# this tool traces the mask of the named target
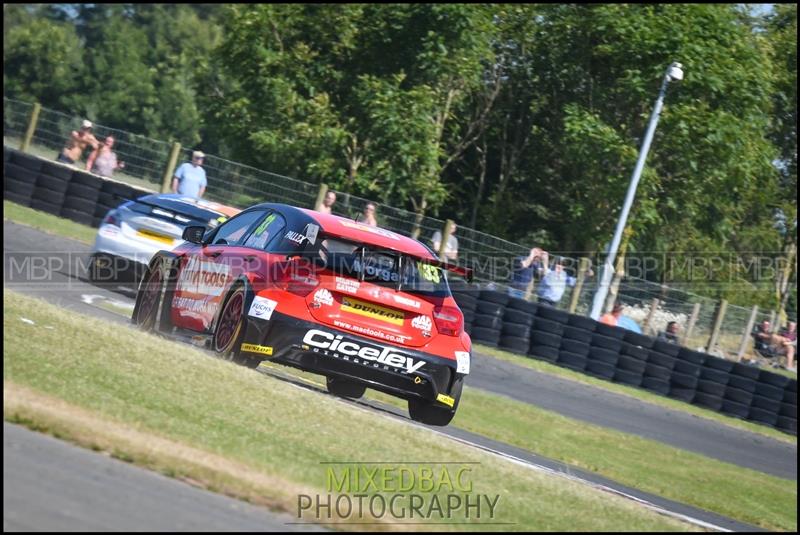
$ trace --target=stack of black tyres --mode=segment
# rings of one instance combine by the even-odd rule
[[[506,307],[509,297],[506,293],[490,290],[482,290],[479,295],[472,324],[472,330],[470,334],[473,341],[492,347],[497,347],[501,336],[501,331]]]
[[[791,380],[784,389],[784,396],[780,408],[776,426],[781,429],[796,435],[797,407],[797,380]]]
[[[734,362],[729,371],[729,376],[724,395],[722,411],[730,415],[743,419],[747,419],[750,412],[755,390],[756,382],[759,376],[759,369],[756,367]]]
[[[544,304],[540,304],[537,308],[537,312],[533,330],[531,334],[531,347],[538,347],[547,344],[547,333],[558,337],[556,364],[573,370],[583,372],[587,366],[588,344],[585,337],[591,338],[591,334],[585,333],[583,329],[569,324],[570,313]],[[551,355],[555,355],[557,350],[544,350]]]
[[[95,224],[99,196],[105,181],[101,178],[89,173],[81,172],[75,172],[68,187],[61,214],[63,216],[80,223],[92,226],[100,226]]]
[[[674,351],[675,357],[669,380],[670,386],[669,396],[688,403],[694,403],[697,395],[697,389],[702,365],[707,355],[687,348],[673,345],[663,341],[658,341],[658,344],[654,343],[654,349],[668,355]]]
[[[723,412],[723,404],[730,411],[735,410],[735,405],[736,401],[725,398],[726,391],[730,375],[729,372],[733,366],[733,362],[707,355],[701,367],[694,403],[701,406],[717,411]]]
[[[560,350],[560,359],[567,358],[580,366],[575,356],[583,356],[586,360],[584,368],[588,374],[606,379],[613,377],[616,354],[613,358],[600,348],[593,348],[591,344],[597,323],[590,318],[568,313],[562,336]],[[571,353],[572,357],[562,357],[561,352]]]
[[[73,172],[72,168],[65,165],[50,161],[40,161],[40,171],[37,176],[36,184],[30,205],[31,208],[55,215],[60,215],[62,209]]]
[[[4,166],[4,198],[11,201],[24,206],[30,206],[36,185],[36,180],[40,170],[42,160],[33,156],[11,149],[4,148],[5,155]]]
[[[750,420],[773,426],[777,426],[778,421],[781,410],[786,389],[790,385],[790,380],[788,377],[770,372],[767,370],[760,370],[758,380],[755,385],[748,418]]]
[[[587,366],[587,371],[598,377],[609,380],[616,380],[620,371],[617,367],[623,343],[625,331],[616,327],[596,322],[594,330],[591,335],[589,358]],[[641,375],[630,377],[628,384],[640,385]],[[621,371],[622,375],[628,372]]]
[[[566,317],[566,313],[561,312],[543,304],[538,304],[530,334],[530,347],[527,354],[533,358],[550,362],[555,363],[559,360],[561,343]],[[556,314],[552,314],[554,310]]]
[[[453,296],[463,315],[464,319],[464,328],[466,332],[471,334],[477,302],[477,298],[475,292],[471,292],[465,287],[455,287],[452,292]]]
[[[622,330],[620,355],[617,361],[617,369],[614,376],[614,381],[631,386],[644,386],[644,376],[647,364],[647,360],[649,353],[649,346],[653,345],[650,340],[634,332],[615,327],[605,326],[610,328]],[[637,342],[643,342],[644,346],[641,345]],[[603,330],[598,332],[611,332]]]
[[[676,345],[660,339],[652,339],[652,345],[649,349],[643,377],[643,386],[646,382],[648,387],[664,395],[673,395],[673,397],[690,397],[688,392],[683,391],[673,383],[673,373],[680,347]],[[680,376],[675,376],[676,379]]]
[[[517,298],[509,298],[504,313],[499,346],[504,349],[523,355],[527,354],[530,346],[531,329],[534,322],[538,307],[536,303],[528,302],[523,299]]]

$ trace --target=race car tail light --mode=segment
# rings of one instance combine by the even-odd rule
[[[275,273],[274,282],[277,288],[284,291],[287,291],[299,296],[304,297],[313,291],[320,283],[311,271],[300,269],[295,265],[290,263],[282,269],[277,269]]]
[[[452,336],[460,336],[463,329],[463,316],[461,312],[458,308],[449,306],[436,306],[433,311],[433,316],[437,331],[441,334]]]
[[[108,211],[110,212],[106,215],[101,224],[108,224],[116,226],[120,226],[119,220],[116,217],[116,212],[114,211]]]

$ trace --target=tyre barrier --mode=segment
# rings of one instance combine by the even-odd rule
[[[548,362],[602,379],[639,388],[734,417],[770,426],[791,434],[796,434],[797,404],[797,380],[764,369],[716,357],[659,339],[601,323],[542,304],[530,303],[498,291],[454,290],[454,296],[465,315],[474,314],[471,328],[466,329],[476,342]]]
[[[796,434],[797,400],[797,381],[776,373],[719,358],[554,308],[510,296],[506,293],[453,284],[453,296],[464,314],[465,329],[477,343],[505,349],[607,380],[648,390],[733,416],[775,427],[787,433]],[[4,146],[4,199],[97,228],[107,212],[120,204],[124,198],[130,199],[155,192],[102,177],[54,161],[41,158]]]
[[[133,199],[155,192],[98,176],[55,161],[41,158],[4,146],[4,198],[15,203],[97,228],[108,211],[119,205],[125,199]]]

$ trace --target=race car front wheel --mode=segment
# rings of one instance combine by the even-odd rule
[[[449,424],[454,416],[459,403],[463,384],[463,379],[457,379],[450,396],[455,401],[452,408],[442,406],[437,402],[432,402],[415,399],[409,399],[408,404],[409,414],[412,420],[428,425],[445,426]]]
[[[212,348],[220,357],[251,368],[255,368],[260,364],[260,360],[247,358],[238,354],[238,349],[240,345],[244,330],[245,314],[245,307],[247,294],[245,288],[239,284],[227,297],[219,319],[212,343]]]
[[[327,390],[332,394],[337,396],[357,399],[363,396],[367,386],[357,382],[333,377],[327,377]]]
[[[163,271],[160,265],[154,265],[147,273],[138,293],[137,299],[140,299],[136,312],[135,323],[144,330],[152,330],[155,324],[156,317],[162,292],[163,280]]]

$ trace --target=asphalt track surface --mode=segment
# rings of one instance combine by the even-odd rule
[[[320,530],[318,526],[295,526],[296,518],[287,513],[275,513],[242,501],[197,488],[179,481],[26,429],[22,427],[4,422],[3,427],[3,527],[4,531],[276,531]]]
[[[735,464],[796,481],[796,446],[745,431],[736,430],[718,423],[642,402],[638,400],[521,367],[479,354],[473,359],[473,369],[468,381],[471,386],[508,396],[570,417],[649,438]],[[134,294],[121,288],[101,288],[85,282],[81,266],[85,265],[88,246],[79,242],[46,234],[22,225],[4,221],[4,286],[26,294],[38,296],[62,307],[128,325],[128,319],[123,314],[98,307],[97,302],[113,302],[132,307]],[[450,427],[444,429],[445,433],[484,448],[562,474],[568,474],[649,503],[662,506],[678,514],[685,514],[725,529],[746,530],[752,527],[632,489],[552,460],[542,458],[525,451]],[[372,405],[377,408],[403,418],[407,416],[394,408]]]

